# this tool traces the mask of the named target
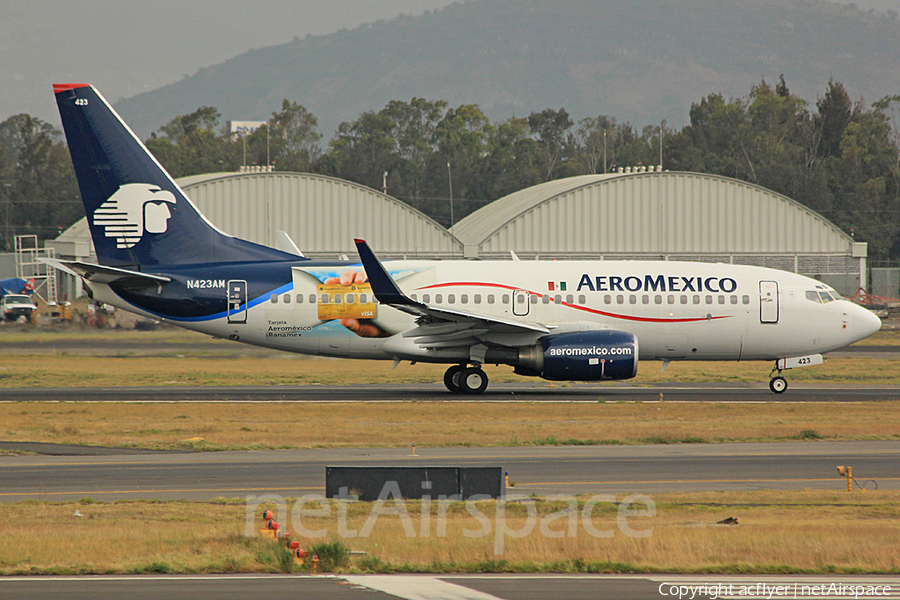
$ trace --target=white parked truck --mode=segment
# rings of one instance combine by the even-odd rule
[[[23,294],[8,294],[0,298],[0,314],[5,321],[16,321],[23,317],[30,321],[37,308],[30,296]]]

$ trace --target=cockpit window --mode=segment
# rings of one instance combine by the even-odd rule
[[[820,298],[817,292],[815,291],[806,291],[805,295],[807,299],[814,302],[819,303],[821,302]]]
[[[826,303],[831,302],[835,300],[829,292],[824,292],[820,291],[819,293],[822,303]]]

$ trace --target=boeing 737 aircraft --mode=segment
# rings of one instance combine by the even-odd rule
[[[222,338],[286,351],[325,356],[450,364],[443,381],[451,392],[479,394],[488,386],[482,364],[509,364],[518,373],[553,380],[599,381],[633,378],[640,360],[774,360],[770,388],[778,394],[786,390],[785,369],[821,364],[823,353],[851,344],[880,330],[880,320],[870,312],[840,297],[832,288],[808,277],[761,267],[679,262],[609,261],[393,261],[382,264],[364,240],[356,240],[360,261],[323,261],[245,241],[223,233],[206,219],[94,87],[82,83],[53,86],[99,263],[56,261],[55,266],[81,275],[92,298],[135,313]]]

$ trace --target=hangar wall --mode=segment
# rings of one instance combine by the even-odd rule
[[[417,210],[391,197],[364,186],[343,180],[307,173],[270,172],[241,174],[225,173],[197,176],[179,179],[179,184],[204,215],[220,229],[232,235],[267,245],[275,245],[276,230],[285,230],[308,257],[336,257],[340,254],[357,255],[353,238],[366,238],[384,258],[421,257],[443,258],[462,257],[462,245],[441,225]]]
[[[789,198],[753,184],[719,176],[684,172],[650,172],[581,176],[546,183],[506,196],[466,217],[451,230],[463,243],[466,258],[507,258],[511,249],[521,258],[687,260],[768,266],[818,277],[851,294],[864,281],[866,245],[858,243],[820,215]]]

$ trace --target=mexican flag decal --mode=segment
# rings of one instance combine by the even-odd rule
[[[566,281],[560,282],[556,282],[550,281],[552,282],[548,282],[548,287],[549,291],[567,291]]]

